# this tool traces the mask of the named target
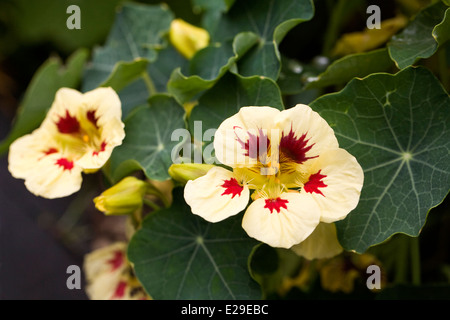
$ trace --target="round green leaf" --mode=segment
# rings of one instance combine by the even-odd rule
[[[438,81],[427,68],[407,68],[395,75],[385,74],[375,74],[363,79],[354,79],[340,92],[324,96],[312,103],[312,108],[320,113],[333,128],[341,146],[355,156],[363,168],[365,179],[359,204],[343,221],[337,223],[339,239],[344,248],[362,253],[370,246],[384,241],[395,233],[404,233],[417,236],[424,224],[429,210],[440,203],[449,191],[450,181],[450,99]]]
[[[185,112],[183,108],[179,105],[173,97],[167,95],[159,94],[152,96],[149,100],[149,105],[144,107],[139,108],[129,116],[125,123],[125,128],[126,136],[122,145],[115,149],[111,157],[111,168],[112,176],[116,181],[140,167],[149,179],[164,180],[171,178],[168,174],[168,169],[172,163],[171,155],[172,149],[180,142],[171,140],[173,130],[180,128],[185,128],[184,116]]]
[[[190,208],[185,204],[181,190],[176,189],[174,195],[174,201],[172,207],[157,212],[147,217],[140,228],[132,238],[128,250],[128,257],[133,264],[138,278],[148,293],[155,299],[261,299],[261,292],[257,284],[252,279],[247,268],[248,256],[257,242],[247,236],[241,226],[241,215],[236,216],[219,223],[212,224],[191,213]]]

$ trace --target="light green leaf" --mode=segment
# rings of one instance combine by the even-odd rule
[[[388,44],[389,54],[399,68],[401,69],[411,65],[421,58],[429,58],[437,51],[438,47],[450,39],[450,8],[439,1],[420,12],[410,24],[401,32],[393,37]]]
[[[222,43],[213,44],[196,53],[192,59],[189,66],[189,76],[184,76],[180,68],[176,69],[172,74],[168,83],[168,91],[175,96],[182,103],[187,102],[197,94],[212,87],[229,69],[231,66],[255,44],[257,40],[257,36],[248,32],[237,34],[233,40]]]
[[[81,79],[83,67],[88,57],[89,52],[85,49],[79,49],[68,58],[66,66],[63,66],[61,60],[55,57],[49,58],[38,70],[33,77],[26,91],[23,99],[20,105],[12,128],[9,134],[0,144],[0,154],[6,152],[13,141],[19,137],[30,132],[39,126],[44,119],[54,99],[57,90],[63,87],[77,88]]]
[[[119,61],[114,67],[113,71],[109,76],[100,86],[105,87],[112,87],[116,92],[120,91],[129,84],[141,77],[144,72],[146,72],[148,61],[144,59],[139,58],[131,62]]]
[[[394,65],[389,56],[387,49],[383,48],[365,53],[360,53],[348,55],[335,61],[322,73],[306,85],[306,89],[315,88],[320,88],[332,85],[340,85],[346,83],[355,77],[364,77],[373,73],[386,71]]]
[[[148,293],[155,299],[205,299],[226,300],[243,299],[261,299],[261,293],[257,285],[250,276],[247,269],[248,256],[257,242],[247,236],[241,226],[242,215],[231,217],[219,223],[212,224],[191,213],[189,206],[185,204],[181,190],[176,189],[174,193],[174,199],[172,207],[157,212],[148,216],[130,241],[128,253],[129,260],[133,263],[136,275]]]
[[[395,75],[385,74],[375,74],[363,79],[354,79],[340,92],[321,97],[312,103],[311,107],[322,115],[333,128],[341,146],[355,156],[364,171],[365,179],[359,204],[344,220],[337,223],[339,239],[344,248],[362,253],[370,246],[380,243],[396,233],[403,233],[414,236],[418,235],[425,222],[429,210],[440,203],[448,193],[450,184],[450,98],[433,74],[426,68],[407,68]]]
[[[183,118],[185,113],[183,108],[170,96],[162,94],[158,94],[149,98],[148,105],[136,109],[125,121],[125,128],[126,136],[122,145],[115,149],[111,157],[111,174],[114,180],[117,181],[136,170],[142,169],[148,178],[156,180],[164,180],[169,179],[168,169],[172,163],[171,156],[172,149],[178,144],[178,141],[172,141],[171,137],[174,130],[180,128],[185,128],[185,123]]]
[[[223,15],[212,35],[212,40],[221,42],[227,39],[233,38],[237,34],[244,31],[253,32],[259,36],[259,42],[258,46],[252,49],[238,64],[239,73],[244,76],[261,75],[276,80],[280,71],[280,56],[278,50],[278,45],[287,33],[295,26],[301,22],[309,20],[313,17],[314,13],[313,1],[308,0],[237,0],[225,16]]]

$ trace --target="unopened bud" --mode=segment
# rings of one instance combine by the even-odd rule
[[[103,212],[107,215],[123,215],[130,214],[143,206],[143,198],[147,185],[144,181],[131,176],[125,178],[110,188],[106,190],[99,196],[94,199],[95,206],[98,210]]]
[[[170,176],[175,180],[182,183],[186,183],[189,180],[195,180],[195,179],[205,175],[211,168],[215,167],[214,165],[210,164],[186,163],[188,164],[181,163],[183,164],[172,164],[168,171]]]
[[[175,48],[184,56],[189,59],[198,51],[203,48],[207,46],[209,42],[209,33],[203,29],[190,24],[181,19],[174,19],[171,24],[169,33],[170,41]]]

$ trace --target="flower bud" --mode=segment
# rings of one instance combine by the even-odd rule
[[[209,170],[216,166],[209,164],[204,164],[190,163],[184,164],[172,164],[168,171],[169,175],[175,180],[184,184],[189,180],[193,180],[202,176],[206,174]]]
[[[181,19],[174,19],[171,24],[169,33],[170,41],[175,48],[184,56],[189,59],[198,51],[203,48],[207,46],[209,42],[209,35],[207,31],[203,29],[190,24],[186,22]]]
[[[125,178],[110,188],[106,190],[99,196],[94,199],[95,206],[98,210],[103,212],[107,215],[125,215],[133,212],[140,208],[143,204],[143,197],[145,193],[147,184],[143,181],[131,176]]]

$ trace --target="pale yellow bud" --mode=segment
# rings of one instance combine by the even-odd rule
[[[134,177],[130,176],[125,178],[115,185],[105,191],[99,196],[94,199],[95,206],[98,210],[103,212],[107,215],[124,215],[132,213],[143,206],[143,197],[147,187],[147,183]]]
[[[203,29],[190,24],[181,19],[174,19],[171,24],[169,35],[170,41],[175,48],[184,56],[189,59],[198,51],[203,48],[207,46],[209,42],[209,35],[207,31]]]
[[[195,180],[195,179],[205,175],[209,170],[216,166],[209,164],[202,164],[190,163],[188,164],[172,164],[168,171],[169,175],[175,180],[182,183],[185,183],[190,180]]]

